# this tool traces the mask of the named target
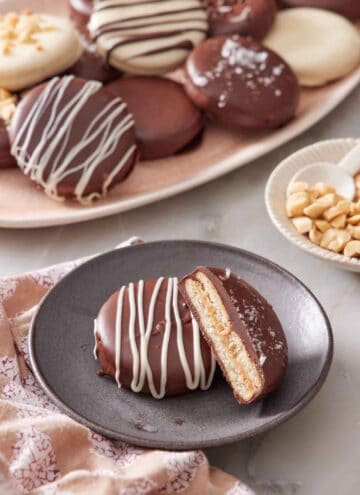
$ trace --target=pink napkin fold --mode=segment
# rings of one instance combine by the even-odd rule
[[[32,317],[41,298],[66,274],[85,259],[56,265],[39,271],[0,280],[0,495],[32,494],[37,495],[161,495],[170,494],[249,495],[254,494],[249,488],[229,475],[210,466],[204,453],[200,451],[174,452],[141,449],[123,442],[110,440],[79,424],[65,415],[55,406],[38,385],[29,368],[28,351],[28,331]],[[131,238],[118,248],[139,242],[138,238]]]

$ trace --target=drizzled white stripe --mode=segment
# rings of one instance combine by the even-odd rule
[[[123,301],[124,297],[125,287],[122,287],[119,293],[117,301],[116,323],[115,334],[115,369],[116,367],[115,378],[116,382],[119,388],[121,387],[120,376],[120,365],[121,353],[122,323]]]
[[[94,323],[94,333],[95,343],[94,345],[93,354],[96,361],[98,359],[97,352],[97,336],[96,338],[98,327],[97,321],[95,318]]]

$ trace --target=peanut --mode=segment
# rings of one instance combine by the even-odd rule
[[[318,245],[320,245],[320,244],[322,240],[323,234],[314,227],[310,230],[309,235],[309,239],[314,243]]]
[[[354,241],[350,241],[346,246],[344,250],[344,254],[345,256],[350,258],[353,257],[360,257],[360,241],[358,240],[352,240]]]
[[[330,222],[331,226],[338,229],[345,228],[346,224],[346,214],[344,213],[342,214],[341,214],[336,217]]]
[[[331,228],[331,225],[325,220],[315,220],[315,225],[318,230],[323,233],[327,231],[327,230]]]
[[[303,217],[298,217],[293,219],[292,221],[298,233],[303,234],[310,232],[313,223],[311,219],[307,217],[301,216]]]
[[[322,182],[317,182],[313,188],[313,190],[314,190],[318,192],[319,196],[323,196],[329,193],[336,193],[336,190],[332,187]]]
[[[356,225],[360,224],[360,214],[359,214],[352,216],[347,219],[348,224],[352,225]]]
[[[330,193],[317,199],[311,204],[304,208],[303,213],[308,216],[314,219],[318,218],[327,210],[336,204],[336,197],[334,193]]]
[[[299,182],[294,182],[290,185],[288,190],[289,196],[295,193],[300,192],[307,192],[309,188],[308,184],[304,182]]]
[[[346,230],[351,234],[352,238],[356,240],[360,240],[360,226],[347,225]]]
[[[310,203],[310,198],[308,192],[297,192],[290,195],[287,200],[286,205],[286,209],[288,217],[292,217],[299,216],[303,214],[304,210]]]
[[[333,229],[333,228],[328,230],[324,233],[321,241],[320,246],[328,249],[337,253],[340,253],[351,239],[351,235],[347,230]]]
[[[349,212],[350,208],[351,202],[347,200],[341,200],[334,206],[330,208],[324,212],[324,216],[327,221],[330,221],[342,214],[346,214]]]

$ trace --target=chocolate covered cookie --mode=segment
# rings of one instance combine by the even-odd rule
[[[118,385],[136,392],[150,394],[156,399],[185,393],[191,390],[199,389],[206,390],[212,383],[216,365],[210,349],[202,337],[197,324],[178,290],[178,282],[176,278],[161,278],[154,280],[141,281],[124,286],[109,298],[100,310],[95,322],[95,357],[99,360],[100,374],[112,376]]]
[[[136,137],[141,159],[145,160],[165,157],[173,154],[183,148],[201,132],[204,124],[202,115],[189,98],[181,85],[171,80],[158,77],[127,77],[107,85],[107,89],[116,96],[121,97],[127,104],[130,111],[134,115]]]
[[[201,0],[166,0],[158,1],[134,0],[130,2],[124,2],[120,0],[99,0],[95,3],[89,26],[90,32],[97,45],[99,51],[106,60],[113,66],[125,72],[148,75],[161,74],[173,70],[182,64],[192,49],[205,38],[208,28],[206,13],[201,4]]]
[[[183,279],[180,284],[180,290],[193,315],[197,321],[205,338],[212,349],[214,355],[233,391],[235,398],[241,403],[248,404],[266,396],[280,384],[287,367],[287,345],[285,336],[279,320],[271,306],[255,289],[229,271],[216,268],[198,267],[194,272]]]
[[[125,179],[132,169],[136,161],[137,153],[135,141],[133,117],[128,111],[125,103],[105,90],[101,83],[67,76],[61,78],[57,77],[27,93],[17,108],[9,129],[11,144],[11,152],[23,173],[43,189],[48,196],[58,200],[75,199],[81,202],[93,200],[105,195],[111,187]]]
[[[279,0],[280,5],[286,7],[312,7],[325,9],[333,11],[350,19],[355,20],[360,18],[360,0]]]
[[[229,128],[236,130],[243,129],[276,128],[286,123],[294,116],[299,100],[299,87],[296,77],[290,67],[280,56],[253,40],[234,35],[230,37],[218,37],[209,39],[199,45],[188,58],[186,66],[186,78],[185,87],[190,97],[198,107],[204,110],[217,122]]]
[[[66,74],[71,74],[82,79],[99,81],[105,84],[115,80],[121,77],[121,73],[106,63],[102,57],[98,53],[95,44],[84,41],[84,51],[82,55],[75,64],[66,71]]]
[[[274,21],[276,10],[276,6],[273,0],[203,0],[203,3],[206,8],[208,13],[209,29],[210,36],[237,34],[243,36],[249,36],[254,38],[260,40],[266,35]]]
[[[74,65],[69,68],[66,72],[80,78],[99,81],[105,83],[115,80],[120,76],[119,72],[108,64],[100,55],[97,50],[96,44],[92,40],[88,28],[88,24],[90,19],[90,15],[93,9],[93,0],[69,0],[70,11],[70,15],[73,22],[80,34],[82,43],[84,48],[84,52]]]

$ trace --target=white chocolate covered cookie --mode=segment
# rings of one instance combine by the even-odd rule
[[[15,91],[23,89],[38,83],[52,76],[62,72],[74,64],[82,53],[83,49],[77,33],[69,20],[51,15],[26,13],[19,14],[10,13],[0,17],[0,87]]]
[[[199,0],[129,0],[125,2],[121,0],[95,0],[93,12],[90,19],[89,28],[92,36],[96,41],[99,52],[111,65],[123,71],[147,75],[164,73],[172,70],[182,64],[189,53],[195,46],[205,38],[208,29],[207,16]]]
[[[295,72],[302,86],[320,86],[344,76],[356,68],[360,61],[360,37],[358,31],[349,21],[337,14],[320,9],[310,8],[295,8],[282,11],[277,15],[274,25],[264,41],[265,45],[275,51],[285,59]]]

